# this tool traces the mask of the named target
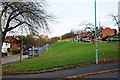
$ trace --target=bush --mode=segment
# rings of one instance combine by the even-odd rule
[[[107,41],[107,37],[108,38],[111,36],[106,36],[102,38],[102,41]]]
[[[7,48],[7,52],[10,52],[10,48]]]
[[[13,55],[18,54],[22,51],[19,49],[10,49],[10,51]]]

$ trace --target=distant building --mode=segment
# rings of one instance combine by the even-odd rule
[[[97,40],[100,41],[101,41],[102,38],[106,36],[113,36],[117,34],[117,30],[116,29],[112,29],[108,27],[107,26],[104,30],[102,27],[100,27],[97,34]],[[95,37],[94,32],[89,31],[87,32],[83,32],[81,33],[77,36],[76,37],[77,42],[80,42],[78,41],[82,42],[89,41],[90,42],[94,42],[94,35]]]
[[[49,39],[48,36],[49,35],[40,35],[39,37],[43,39]]]
[[[78,42],[81,41],[82,42],[86,41],[90,41],[90,40],[93,36],[93,32],[87,31],[89,32],[83,32],[79,34],[77,40],[78,38]]]
[[[9,36],[5,38],[4,42],[10,42],[11,43],[10,46],[11,49],[15,49],[20,48],[20,44],[17,43],[14,36]]]
[[[65,38],[64,41],[71,41],[71,39],[69,38]]]
[[[33,35],[35,36],[31,36],[35,39],[39,39],[39,36]]]
[[[10,42],[5,41],[7,42],[3,42],[2,51],[1,49],[2,53],[7,53],[7,49],[10,48]]]
[[[108,27],[107,27],[101,31],[101,36],[102,38],[106,36],[113,36],[117,34],[117,30],[115,29],[111,29]]]

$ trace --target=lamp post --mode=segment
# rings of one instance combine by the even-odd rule
[[[97,38],[97,24],[96,11],[96,0],[94,1],[94,5],[95,17],[95,39],[96,51],[96,64],[98,64],[98,51]]]

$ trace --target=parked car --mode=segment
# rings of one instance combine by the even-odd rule
[[[28,50],[26,50],[21,53],[21,54],[26,55],[28,54]]]
[[[19,54],[27,55],[29,52],[28,53],[29,47],[24,46],[23,48],[23,52],[22,52]]]

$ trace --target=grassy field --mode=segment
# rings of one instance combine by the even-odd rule
[[[92,61],[95,61],[95,44],[79,43],[71,42],[67,42],[59,41],[55,43],[52,47],[48,49],[49,50],[45,52],[38,57],[26,60],[22,61],[24,62],[14,64],[4,65],[3,66],[3,72],[20,72],[33,71],[37,71],[49,69],[53,68],[66,66],[85,63],[87,62],[88,63]],[[118,58],[118,48],[117,44],[98,44],[99,55],[99,59],[108,58]]]

